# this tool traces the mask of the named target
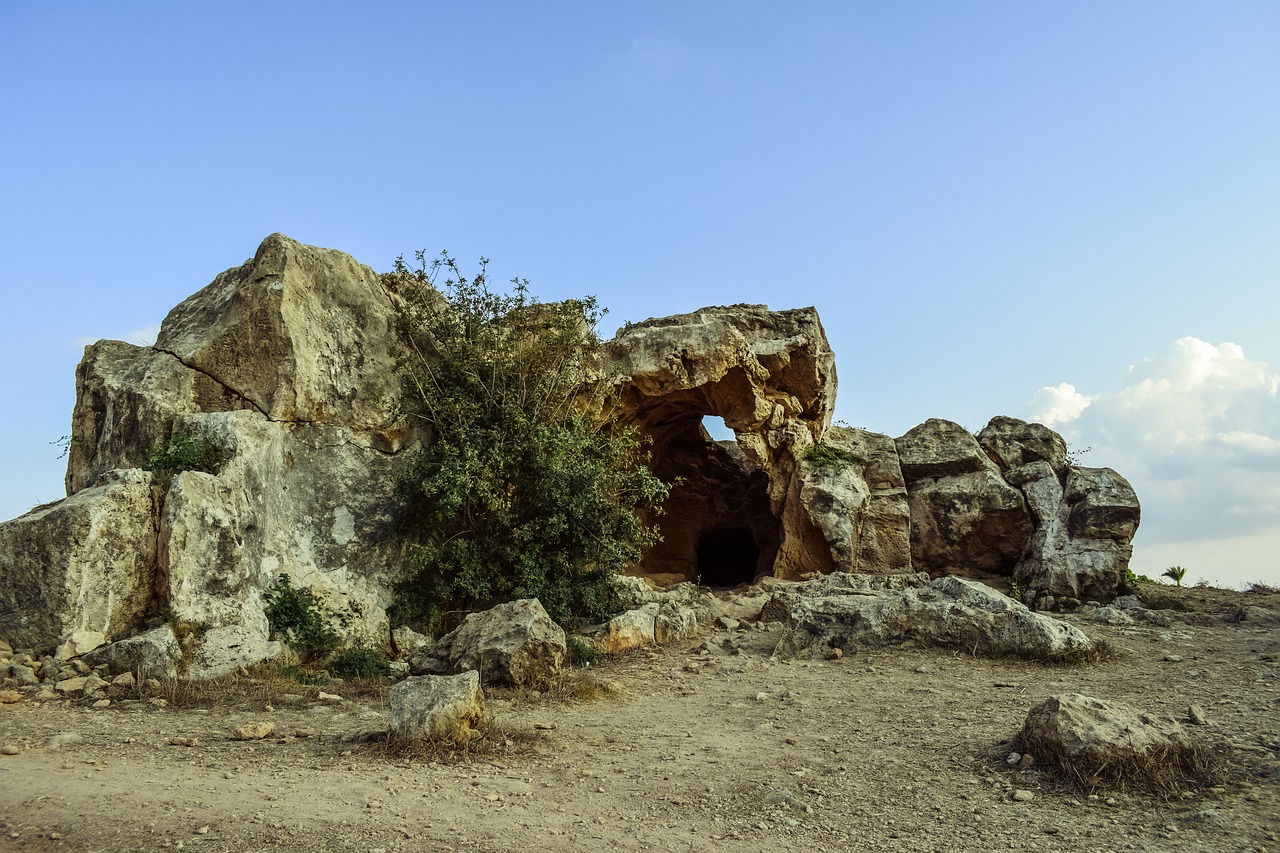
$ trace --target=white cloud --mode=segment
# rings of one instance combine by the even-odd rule
[[[1086,464],[1115,468],[1133,484],[1144,509],[1138,542],[1162,545],[1200,540],[1241,541],[1280,532],[1280,377],[1264,362],[1249,359],[1236,343],[1212,344],[1190,336],[1173,341],[1168,349],[1130,368],[1123,387],[1114,393],[1085,395],[1066,383],[1037,392],[1032,401],[1033,418],[1058,429],[1077,447],[1091,447]]]
[[[1033,413],[1030,418],[1047,426],[1070,422],[1078,418],[1091,404],[1095,398],[1080,394],[1074,386],[1065,382],[1055,386],[1047,386],[1042,388],[1033,395]]]

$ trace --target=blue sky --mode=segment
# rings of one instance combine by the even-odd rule
[[[707,2],[55,4],[10,0],[0,6],[0,275],[7,308],[0,317],[0,519],[61,496],[62,463],[50,443],[68,431],[75,366],[87,339],[145,340],[172,305],[249,256],[269,232],[346,251],[378,270],[418,248],[490,259],[497,278],[527,277],[544,300],[593,293],[610,309],[605,335],[622,322],[740,301],[818,307],[838,358],[841,387],[837,419],[896,436],[932,416],[978,428],[997,413],[1052,421],[1094,465],[1114,467],[1133,481],[1145,508],[1133,566],[1152,575],[1180,563],[1197,579],[1280,582],[1280,333],[1280,5],[1270,2]]]

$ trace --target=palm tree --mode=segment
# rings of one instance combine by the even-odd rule
[[[1174,566],[1167,569],[1162,575],[1175,581],[1178,587],[1182,587],[1182,582],[1187,572],[1186,568],[1178,566]]]

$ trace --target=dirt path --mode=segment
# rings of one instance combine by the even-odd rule
[[[20,747],[17,755],[0,755],[0,850],[401,851],[601,850],[866,851],[1213,851],[1280,850],[1280,630],[1255,618],[1229,623],[1231,603],[1220,597],[1198,603],[1201,612],[1167,627],[1079,625],[1092,635],[1109,639],[1122,653],[1119,659],[1091,667],[1062,669],[909,648],[822,662],[773,660],[766,631],[743,635],[744,655],[715,657],[671,649],[610,661],[600,669],[625,686],[625,698],[569,706],[491,701],[499,721],[516,731],[539,731],[537,740],[506,755],[455,765],[388,758],[382,746],[352,739],[386,724],[377,701],[322,702],[281,698],[198,709],[155,708],[147,703],[96,710],[61,702],[0,706],[0,743]],[[1211,724],[1194,733],[1233,746],[1226,784],[1169,800],[1132,794],[1090,797],[1066,788],[1038,767],[1016,772],[1002,761],[1029,708],[1053,692],[1082,692],[1182,718],[1191,703],[1203,706]],[[229,739],[235,725],[270,718],[285,736],[247,743]],[[1280,612],[1280,595],[1247,600]],[[1012,789],[1032,791],[1031,802],[1012,802]]]

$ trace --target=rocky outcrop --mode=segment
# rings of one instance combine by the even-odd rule
[[[913,641],[958,649],[971,654],[1053,661],[1080,659],[1093,651],[1094,643],[1079,629],[1051,617],[1034,612],[985,585],[953,576],[925,583],[908,576],[832,575],[807,589],[790,594],[784,632],[776,650],[781,654],[822,658],[837,648],[845,655],[862,648],[873,648]]]
[[[43,658],[80,631],[115,642],[168,622],[181,651],[177,667],[196,677],[216,675],[278,654],[265,614],[265,594],[283,574],[315,595],[346,642],[384,649],[391,644],[387,608],[410,546],[395,528],[396,483],[421,437],[404,419],[397,361],[404,344],[397,321],[397,279],[383,279],[345,254],[303,245],[276,233],[244,264],[224,272],[172,310],[151,348],[106,340],[87,348],[79,368],[64,500],[0,525],[0,637]],[[758,305],[735,305],[627,325],[605,348],[600,368],[614,385],[612,414],[649,435],[654,471],[673,486],[659,521],[664,538],[633,571],[663,585],[689,580],[727,589],[765,577],[799,579],[833,572],[954,574],[1019,587],[1040,606],[1112,597],[1124,573],[1140,511],[1131,487],[1114,471],[1072,466],[1061,438],[1043,426],[997,417],[976,439],[955,424],[932,420],[898,439],[830,424],[837,384],[834,357],[814,308],[773,311]],[[208,470],[142,471],[153,450],[176,439],[199,443],[219,461]],[[652,620],[655,641],[692,635],[707,623],[705,607],[664,600]],[[713,441],[701,422],[707,416],[722,418],[737,440]]]

